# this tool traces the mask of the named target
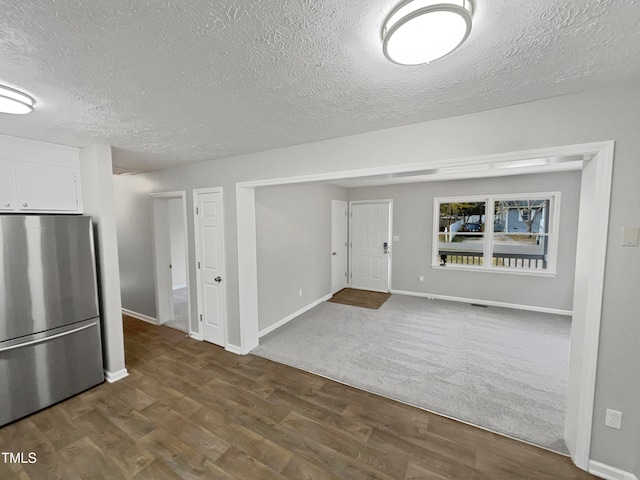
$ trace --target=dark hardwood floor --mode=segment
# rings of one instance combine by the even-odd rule
[[[331,479],[357,479],[576,480],[596,478],[573,467],[570,459],[485,431],[254,356],[237,356],[210,344],[189,339],[182,332],[125,318],[126,358],[130,376],[113,384],[105,383],[64,402],[0,429],[0,452],[36,452],[37,463],[13,464],[0,461],[0,479],[83,479]]]

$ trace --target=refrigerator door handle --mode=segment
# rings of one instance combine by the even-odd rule
[[[48,341],[57,338],[68,335],[70,335],[94,326],[98,323],[94,320],[89,323],[86,323],[78,327],[51,335],[36,339],[20,343],[13,344],[5,347],[0,347],[0,353],[14,349],[36,344]]]

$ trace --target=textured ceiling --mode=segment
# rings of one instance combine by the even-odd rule
[[[188,162],[225,157],[516,104],[536,99],[637,81],[640,77],[640,0],[476,0],[473,29],[467,42],[454,53],[430,65],[404,67],[390,63],[382,55],[380,33],[383,20],[398,0],[17,0],[0,2],[0,83],[20,88],[37,98],[37,111],[27,116],[0,115],[0,133],[81,147],[96,141],[114,146],[114,165],[130,170],[152,170]]]

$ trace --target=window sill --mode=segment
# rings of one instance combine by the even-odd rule
[[[443,266],[439,264],[432,264],[431,267],[437,270],[450,270],[470,272],[489,273],[495,273],[500,274],[543,277],[556,277],[558,274],[554,271],[540,271],[524,269],[514,269],[490,267],[456,265]]]

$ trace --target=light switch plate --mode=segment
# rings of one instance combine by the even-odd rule
[[[638,246],[640,237],[640,227],[623,227],[623,235],[622,246]]]
[[[400,237],[396,235],[393,236],[393,241],[396,242],[400,241]]]

